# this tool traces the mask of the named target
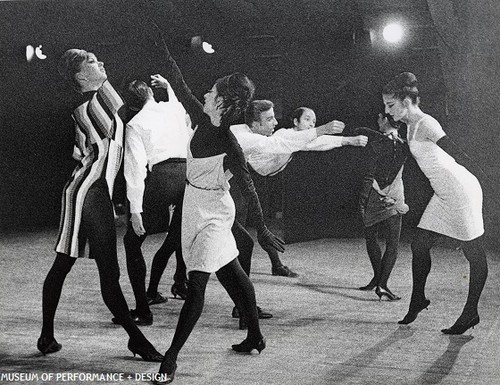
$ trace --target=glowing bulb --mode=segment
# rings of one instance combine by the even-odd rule
[[[26,48],[26,59],[28,63],[31,62],[34,56],[35,50],[33,46],[31,45],[27,45]]]
[[[404,33],[403,28],[399,23],[394,23],[387,25],[383,30],[383,35],[384,39],[390,43],[395,43],[399,42],[402,38]]]
[[[212,45],[206,42],[203,42],[202,45],[203,51],[209,54],[213,54],[215,51],[212,46]]]
[[[36,48],[35,49],[35,53],[38,58],[42,60],[46,59],[47,57],[42,51],[42,45],[40,45]]]

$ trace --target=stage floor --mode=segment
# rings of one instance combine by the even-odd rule
[[[255,247],[251,277],[256,289],[258,305],[274,314],[274,318],[260,322],[268,347],[259,355],[237,355],[229,347],[245,339],[246,332],[238,330],[238,321],[231,317],[232,302],[214,276],[209,280],[204,312],[179,357],[175,385],[213,384],[244,385],[267,384],[315,384],[414,385],[418,384],[481,385],[500,384],[500,255],[488,251],[489,276],[480,304],[481,323],[461,336],[444,336],[439,329],[451,326],[460,313],[467,294],[468,264],[459,250],[438,247],[433,254],[433,267],[429,277],[427,295],[431,303],[409,327],[396,324],[407,312],[411,287],[411,255],[408,243],[403,244],[388,286],[403,299],[395,302],[379,302],[374,292],[361,292],[357,287],[367,284],[371,277],[371,269],[362,239],[327,239],[289,245],[281,260],[301,275],[297,278],[272,277],[269,259],[259,246]],[[0,253],[0,383],[50,383],[90,384],[99,382],[87,374],[102,374],[114,380],[107,384],[148,384],[148,377],[157,372],[159,364],[146,362],[134,357],[127,349],[127,335],[121,328],[111,323],[112,316],[102,301],[96,267],[92,260],[78,260],[66,281],[56,318],[56,339],[64,346],[60,352],[43,357],[35,347],[41,326],[41,294],[43,280],[53,261],[56,230],[1,234]],[[183,301],[170,298],[168,303],[153,306],[154,325],[140,328],[162,354],[169,346]],[[118,239],[122,287],[130,307],[135,307],[125,265],[121,226]],[[170,294],[175,258],[171,259],[160,286],[161,293]],[[149,266],[153,253],[164,238],[157,235],[145,240],[145,253]]]

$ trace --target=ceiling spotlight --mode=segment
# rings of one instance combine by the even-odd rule
[[[402,25],[398,23],[391,23],[384,27],[383,32],[383,36],[386,41],[390,43],[398,43],[402,38],[404,34],[404,31]]]
[[[196,52],[201,52],[209,54],[213,54],[215,51],[211,44],[203,40],[201,36],[198,35],[191,38],[191,48]]]
[[[207,53],[208,54],[213,54],[215,51],[212,46],[212,45],[206,42],[204,42],[203,41],[202,46],[203,51]]]

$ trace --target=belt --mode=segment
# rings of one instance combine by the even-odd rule
[[[159,163],[161,163],[165,162],[166,163],[184,163],[186,162],[186,158],[170,158],[162,162]]]
[[[156,166],[167,165],[165,164],[176,163],[186,163],[186,158],[169,158],[165,160],[157,163],[155,164],[151,167],[151,172]]]

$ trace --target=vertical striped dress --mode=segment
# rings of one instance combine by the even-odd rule
[[[58,238],[55,250],[75,258],[84,256],[85,238],[79,234],[82,210],[86,195],[92,185],[97,181],[104,178],[107,184],[111,200],[114,182],[123,158],[124,130],[123,123],[117,113],[123,103],[121,98],[111,84],[106,80],[99,89],[91,94],[90,98],[76,108],[72,116],[75,122],[75,142],[73,154],[73,158],[79,162],[63,190],[61,215]]]

